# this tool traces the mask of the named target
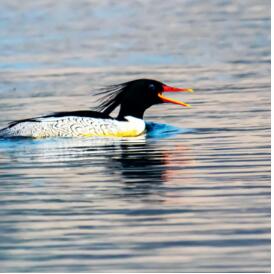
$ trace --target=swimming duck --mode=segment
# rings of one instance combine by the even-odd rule
[[[10,123],[9,126],[0,130],[0,137],[28,137],[33,138],[56,137],[135,137],[145,133],[146,127],[143,117],[145,110],[155,104],[168,103],[176,104],[187,107],[190,106],[183,102],[165,97],[162,92],[192,92],[191,88],[177,88],[166,85],[156,80],[144,79],[139,79],[111,86],[96,94],[102,95],[103,97],[101,102],[95,111],[84,110],[80,111],[59,112],[44,116],[21,120]],[[121,107],[116,118],[109,116],[117,107]]]

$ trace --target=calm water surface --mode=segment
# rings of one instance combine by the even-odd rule
[[[267,272],[270,268],[270,1],[241,0],[237,1],[80,1],[13,1],[3,0],[0,4],[0,127],[4,127],[9,121],[46,114],[53,111],[88,109],[94,107],[98,98],[94,96],[94,90],[99,87],[143,77],[154,78],[179,87],[194,87],[195,94],[174,94],[173,98],[177,98],[192,104],[191,110],[168,104],[149,108],[145,117],[150,129],[148,136],[129,139],[56,139],[34,140],[0,140],[0,264],[2,272],[38,271],[45,272],[144,271]]]

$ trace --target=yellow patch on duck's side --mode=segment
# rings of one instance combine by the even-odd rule
[[[112,133],[108,133],[100,135],[96,135],[92,133],[85,133],[81,135],[84,137],[135,137],[139,136],[138,131],[134,130],[129,131],[120,132]]]

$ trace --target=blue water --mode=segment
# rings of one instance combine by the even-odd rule
[[[2,272],[154,272],[158,271],[177,272],[270,272],[270,19],[270,1],[259,0],[211,1],[118,1],[61,1],[45,0],[24,2],[3,0],[0,4],[0,128],[15,120],[44,115],[57,111],[92,109],[97,105],[98,97],[94,95],[99,87],[140,78],[153,78],[174,86],[194,88],[194,93],[171,94],[175,98],[191,104],[191,108],[165,104],[152,107],[145,114],[148,131],[146,136],[135,138],[69,138],[0,140],[0,267]]]
[[[156,123],[152,122],[147,122],[146,124],[146,128],[147,132],[146,135],[148,139],[151,138],[159,139],[171,137],[174,135],[186,133],[190,133],[195,131],[195,129],[189,129],[179,128],[171,125],[165,124]]]

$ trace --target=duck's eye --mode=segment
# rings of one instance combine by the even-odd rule
[[[153,92],[157,89],[156,88],[154,84],[150,84],[149,86],[149,90]]]

